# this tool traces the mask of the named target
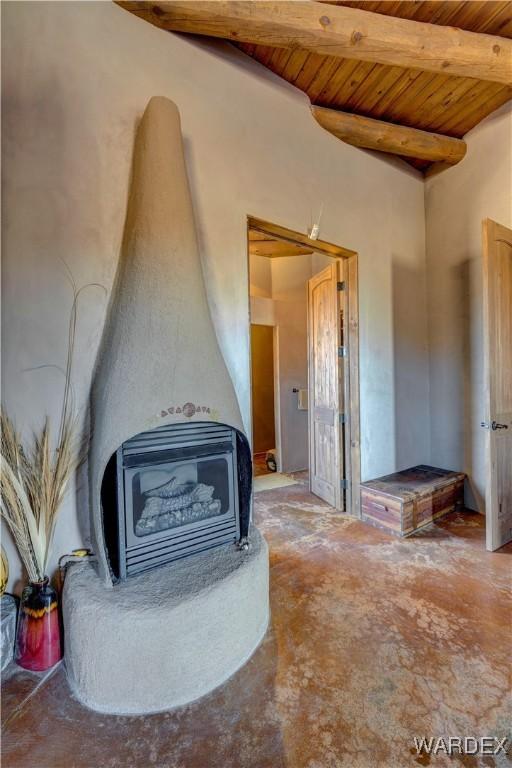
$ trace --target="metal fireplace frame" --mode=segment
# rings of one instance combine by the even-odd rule
[[[116,453],[117,477],[117,496],[119,563],[119,578],[123,580],[131,576],[201,551],[227,543],[238,543],[240,536],[239,494],[237,471],[237,447],[236,430],[228,426],[207,422],[191,422],[164,426],[139,434],[125,442]],[[188,464],[195,459],[214,459],[225,458],[227,465],[230,503],[227,511],[220,515],[138,537],[134,533],[133,504],[129,485],[136,470],[174,463],[178,466]]]

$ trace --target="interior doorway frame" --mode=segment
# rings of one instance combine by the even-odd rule
[[[250,272],[249,231],[252,229],[269,236],[295,245],[306,246],[319,253],[338,259],[342,259],[344,264],[343,277],[345,284],[343,294],[344,313],[346,328],[346,354],[348,363],[344,380],[345,423],[344,447],[346,475],[349,479],[346,489],[346,499],[345,514],[360,518],[360,488],[361,468],[360,445],[360,398],[359,375],[359,327],[358,256],[357,252],[319,239],[313,241],[307,235],[272,223],[248,214],[246,227],[247,239],[247,263],[248,277]],[[252,386],[250,400],[252,415]],[[248,292],[250,292],[250,282],[248,278]],[[250,374],[252,378],[252,368]]]

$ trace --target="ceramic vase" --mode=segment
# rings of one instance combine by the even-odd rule
[[[26,669],[34,671],[44,671],[55,665],[62,658],[60,628],[57,591],[49,584],[48,577],[42,581],[30,583],[23,591],[20,604],[16,643],[15,660],[17,664]]]

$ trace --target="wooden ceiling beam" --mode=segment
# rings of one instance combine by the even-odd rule
[[[311,250],[337,258],[349,258],[357,254],[355,251],[335,245],[326,241],[317,239],[313,240],[306,234],[302,234],[249,215],[248,220],[249,231],[254,231],[259,232],[270,238],[275,238],[294,245],[300,244]]]
[[[117,0],[119,5],[151,23],[166,30],[218,37],[238,42],[308,51],[330,56],[367,61],[405,68],[412,68],[512,85],[512,40],[496,36],[389,16],[355,8],[323,4],[312,0],[287,2],[272,2],[264,0],[223,1],[177,0],[149,2]]]
[[[283,257],[303,255],[308,255],[314,252],[311,248],[304,247],[277,240],[268,240],[258,241],[254,240],[249,242],[249,251],[251,255],[274,257]]]
[[[409,127],[398,125],[326,108],[312,106],[312,113],[321,126],[341,140],[355,146],[433,162],[440,162],[453,165],[462,160],[466,153],[466,143],[462,140]]]

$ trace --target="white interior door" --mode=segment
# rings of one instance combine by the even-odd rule
[[[310,488],[312,492],[339,510],[344,510],[343,473],[342,428],[340,422],[340,414],[343,410],[342,405],[343,389],[341,385],[343,372],[343,357],[340,290],[340,262],[333,260],[332,264],[308,281],[308,323],[309,427],[310,469]]]
[[[484,363],[486,419],[481,425],[487,430],[486,449],[487,467],[486,490],[486,529],[487,549],[496,550],[512,538],[512,231],[488,218],[483,225],[483,270],[484,302],[483,321],[485,356]]]

